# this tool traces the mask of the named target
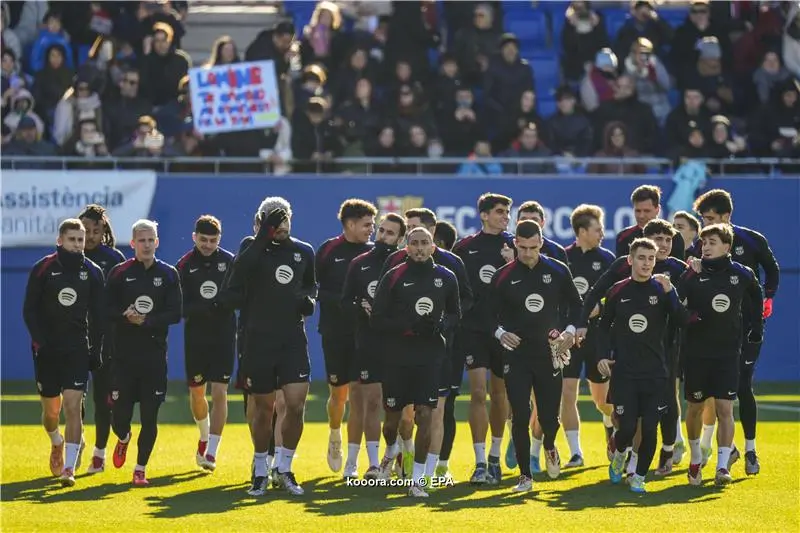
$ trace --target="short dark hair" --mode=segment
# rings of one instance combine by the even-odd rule
[[[204,235],[215,236],[221,234],[222,230],[221,221],[212,215],[202,215],[197,220],[195,226],[195,233]]]
[[[733,210],[733,201],[731,195],[727,191],[720,189],[713,189],[703,194],[695,200],[693,207],[694,211],[701,214],[712,210],[718,214],[731,214]]]
[[[410,239],[412,234],[419,232],[423,232],[428,236],[430,236],[432,240],[433,238],[431,232],[424,227],[418,226],[410,231],[407,236],[407,239]]]
[[[535,213],[539,215],[544,221],[545,215],[544,209],[540,203],[533,200],[529,200],[520,205],[518,212],[521,213]]]
[[[477,205],[479,213],[488,213],[498,204],[508,207],[510,207],[513,202],[511,198],[507,196],[495,193],[484,193],[479,197]]]
[[[582,204],[575,208],[570,217],[571,225],[576,236],[577,236],[580,228],[587,229],[590,225],[593,219],[603,224],[604,214],[602,208],[596,205],[586,204]]]
[[[674,213],[673,220],[677,218],[681,218],[687,221],[687,222],[695,232],[700,232],[700,225],[699,221],[695,216],[690,213],[686,211],[681,210]]]
[[[381,222],[386,221],[397,223],[400,227],[399,236],[402,237],[406,234],[407,227],[406,220],[398,214],[394,213],[388,213],[382,217]]]
[[[636,188],[631,195],[631,203],[633,204],[649,200],[656,206],[660,206],[661,194],[661,190],[658,186],[650,185],[643,185]]]
[[[457,238],[457,229],[450,223],[440,219],[436,224],[434,234],[434,241],[441,241],[447,250],[451,250],[455,243]]]
[[[537,236],[541,236],[542,232],[541,228],[539,224],[532,220],[525,220],[519,222],[516,227],[516,238],[531,238]]]
[[[723,243],[732,245],[734,236],[732,228],[726,224],[713,224],[702,229],[699,235],[701,239],[715,235],[717,235]]]
[[[378,212],[377,208],[371,203],[363,199],[351,198],[344,201],[341,205],[338,214],[338,218],[343,225],[349,220],[357,220],[367,216],[376,216]]]
[[[73,218],[69,218],[61,222],[59,226],[59,237],[63,237],[68,231],[73,230],[80,230],[85,231],[85,228],[83,224],[79,219]]]
[[[656,218],[648,222],[643,229],[643,235],[645,238],[661,234],[667,235],[674,237],[677,232],[670,222],[663,219]]]
[[[648,238],[637,238],[630,244],[630,256],[633,256],[637,249],[642,248],[655,252],[657,252],[658,248],[655,242]]]
[[[436,225],[437,219],[435,213],[431,209],[425,208],[413,208],[405,211],[404,215],[407,220],[411,218],[420,218],[421,223],[427,227],[431,227]]]
[[[102,244],[114,248],[116,244],[115,235],[106,209],[102,206],[98,204],[88,204],[78,216],[79,219],[86,219],[94,221],[96,223],[103,223],[103,231]]]

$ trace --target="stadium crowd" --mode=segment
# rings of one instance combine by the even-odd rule
[[[503,27],[503,2],[318,2],[309,20],[287,18],[246,44],[222,35],[213,45],[207,65],[272,59],[280,81],[282,119],[272,128],[203,136],[193,125],[187,73],[193,61],[180,47],[189,3],[160,0],[152,2],[2,2],[2,138],[4,155],[157,158],[180,156],[263,157],[273,173],[344,170],[328,162],[338,157],[466,158],[460,168],[440,168],[465,174],[495,174],[510,170],[492,158],[661,156],[678,162],[688,158],[795,157],[800,156],[798,81],[800,74],[800,9],[792,2],[689,2],[686,19],[675,27],[658,16],[663,7],[649,1],[631,1],[629,17],[615,34],[609,32],[600,3],[562,2],[565,11],[554,13],[552,39],[561,61],[561,82],[550,88],[553,94],[537,94],[536,72],[521,53],[521,39]],[[592,173],[643,172],[641,164],[591,164]],[[513,167],[526,174],[561,170],[541,160]],[[374,165],[372,172],[405,171],[401,164]]]

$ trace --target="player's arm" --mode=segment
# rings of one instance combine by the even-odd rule
[[[103,336],[107,328],[106,319],[107,321],[106,308],[107,310],[105,285],[103,273],[99,267],[90,271],[90,299],[88,311],[89,336],[91,364],[95,368],[99,368],[102,364],[102,352]]]
[[[322,248],[316,253],[315,266],[316,279],[318,283],[318,299],[321,304],[325,304],[326,308],[329,306],[339,307],[341,298],[341,293],[328,289],[328,274],[330,261],[333,259],[331,254],[321,254]]]
[[[106,285],[106,294],[107,318],[113,323],[128,323],[127,319],[124,315],[129,306],[124,303],[124,295],[123,282],[124,274],[119,271],[117,266],[110,271]]]
[[[590,316],[595,306],[599,305],[601,299],[610,289],[617,282],[622,280],[620,272],[624,267],[627,262],[627,257],[620,257],[614,261],[611,265],[600,277],[585,296],[581,313],[577,326],[580,328],[587,327]]]
[[[745,297],[749,300],[742,305],[749,305],[754,312],[753,317],[752,328],[750,332],[745,332],[748,336],[748,341],[754,343],[759,343],[763,340],[764,320],[763,314],[764,308],[764,293],[757,277],[754,272],[750,271],[752,277],[748,281]]]
[[[612,288],[605,296],[605,304],[603,307],[598,324],[596,339],[597,352],[595,353],[597,364],[604,360],[613,360],[612,341],[612,328],[616,319],[617,309],[617,304],[620,290]]]
[[[170,325],[179,323],[181,319],[182,293],[180,284],[177,273],[174,269],[167,277],[168,282],[166,287],[166,291],[163,308],[159,311],[148,314],[143,324],[144,326],[157,327],[165,327]]]
[[[382,277],[378,285],[372,307],[372,312],[370,316],[370,323],[372,327],[379,331],[390,333],[402,333],[411,329],[411,322],[407,316],[398,317],[391,315],[391,300],[393,296],[393,288],[395,284],[391,274]]]
[[[566,317],[565,331],[575,334],[575,326],[580,320],[583,304],[579,291],[575,285],[569,268],[565,266],[565,278],[562,283],[560,288],[561,296],[561,304],[566,310]]]
[[[355,316],[361,307],[358,293],[357,282],[359,266],[359,262],[354,260],[350,264],[344,282],[341,300],[342,311],[349,317]]]
[[[297,309],[302,316],[310,316],[314,313],[317,294],[317,285],[315,271],[312,267],[315,263],[315,255],[313,250],[309,246],[302,251],[306,258],[307,266],[304,270],[303,276],[297,296]]]
[[[670,323],[675,325],[675,327],[683,327],[687,325],[689,320],[689,312],[681,303],[676,288],[672,285],[669,290],[664,292],[666,309],[670,320]]]
[[[459,284],[454,274],[450,279],[449,289],[447,293],[445,304],[445,311],[443,319],[443,329],[446,331],[451,331],[457,326],[462,314],[460,300]]]
[[[472,308],[474,301],[474,296],[470,282],[462,259],[458,256],[454,254],[453,256],[453,271],[456,277],[460,299],[460,307],[462,315]]]
[[[758,246],[756,257],[758,263],[763,269],[765,274],[764,287],[764,293],[766,299],[773,299],[777,291],[780,279],[780,270],[779,265],[764,235],[754,232]]]
[[[41,298],[44,290],[45,277],[39,274],[40,267],[38,262],[31,271],[27,283],[23,307],[23,315],[24,321],[29,332],[35,349],[42,347],[45,341],[45,337],[46,325],[42,323],[40,315]]]

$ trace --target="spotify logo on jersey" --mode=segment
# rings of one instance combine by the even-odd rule
[[[526,297],[525,302],[525,306],[527,310],[533,313],[537,313],[541,311],[544,305],[544,300],[542,296],[535,293],[533,293]]]
[[[214,282],[209,280],[201,284],[200,288],[200,292],[201,296],[205,299],[213,299],[217,295],[218,291],[218,287]]]
[[[486,284],[490,283],[495,272],[496,272],[496,268],[493,266],[488,264],[481,267],[479,271],[479,276],[481,281]]]
[[[722,313],[727,311],[730,307],[730,300],[728,296],[724,294],[719,294],[714,296],[712,300],[712,308],[717,312]]]
[[[367,292],[370,297],[374,298],[378,282],[379,281],[375,280],[368,284],[367,288]]]
[[[291,282],[293,278],[294,273],[290,266],[282,265],[276,269],[275,273],[275,277],[277,281],[281,284],[287,284]]]
[[[573,279],[575,285],[580,295],[584,295],[589,289],[589,284],[587,280],[583,277],[580,276]]]
[[[149,296],[145,295],[140,295],[134,302],[134,308],[138,313],[142,314],[146,314],[152,311],[154,304],[153,300]]]
[[[421,297],[415,304],[415,310],[418,315],[423,316],[429,314],[433,311],[434,305],[432,299],[425,297]]]
[[[68,287],[63,289],[58,293],[57,297],[60,304],[66,307],[72,306],[77,300],[77,294],[75,290]]]
[[[629,320],[629,329],[635,333],[640,333],[644,332],[648,328],[648,323],[647,318],[643,315],[638,313],[631,316]]]

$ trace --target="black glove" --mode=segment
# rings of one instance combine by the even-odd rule
[[[95,371],[101,368],[103,365],[102,349],[99,347],[90,349],[89,358],[89,367],[90,371]]]
[[[257,237],[263,239],[269,240],[273,239],[278,228],[284,221],[288,219],[288,215],[287,211],[281,208],[276,208],[267,215],[260,213],[259,218],[260,225]]]
[[[424,316],[415,322],[412,327],[413,334],[423,337],[432,337],[441,334],[442,328],[441,322],[434,319],[432,315],[429,314]]]
[[[304,296],[298,300],[297,309],[300,314],[305,317],[311,316],[314,314],[315,306],[315,300],[308,296]]]

